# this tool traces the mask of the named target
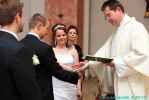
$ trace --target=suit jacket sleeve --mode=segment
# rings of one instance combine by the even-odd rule
[[[10,68],[10,72],[14,82],[15,82],[18,93],[20,93],[20,100],[42,100],[41,97],[40,88],[39,88],[37,83],[36,83],[34,70],[33,69],[32,63],[31,61],[33,60],[30,60],[28,55],[27,54],[29,53],[26,53],[27,49],[26,51],[24,47],[22,48],[15,53],[11,60],[12,62],[11,61],[12,66],[11,64],[12,67]]]
[[[62,68],[57,62],[57,58],[56,60],[54,52],[52,48],[53,47],[49,47],[47,54],[48,53],[47,55],[49,55],[45,57],[48,57],[45,59],[49,62],[50,62],[47,67],[51,72],[52,74],[53,75],[59,79],[65,81],[75,84],[77,84],[79,77],[77,73],[64,70]]]

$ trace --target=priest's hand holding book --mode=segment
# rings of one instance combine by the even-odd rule
[[[114,67],[113,60],[112,58],[96,57],[92,56],[88,55],[89,56],[85,56],[84,59],[85,60],[87,60],[80,66],[83,66],[79,68],[74,71],[80,72],[78,71],[83,71],[88,68],[88,63],[86,62],[91,61],[95,61],[100,62],[111,67]]]

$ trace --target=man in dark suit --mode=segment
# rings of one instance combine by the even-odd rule
[[[0,23],[1,27],[0,32],[0,76],[0,100],[42,100],[40,89],[36,81],[35,77],[35,73],[33,69],[32,62],[29,58],[30,54],[29,53],[23,45],[18,42],[18,37],[16,33],[17,33],[22,29],[21,24],[22,26],[22,10],[23,4],[18,1],[20,0],[0,0]]]
[[[44,37],[48,31],[49,29],[49,24],[45,17],[40,14],[36,13],[38,14],[34,14],[30,20],[29,25],[30,31],[27,35],[21,42],[25,45],[32,51],[34,52],[33,57],[33,59],[36,58],[35,63],[35,69],[37,74],[36,76],[43,93],[44,100],[54,100],[53,94],[52,77],[53,76],[54,76],[61,80],[69,82],[74,84],[78,84],[77,83],[79,77],[78,74],[74,72],[70,72],[63,70],[61,66],[57,63],[54,52],[51,46],[47,45],[47,44],[42,42],[40,39]]]

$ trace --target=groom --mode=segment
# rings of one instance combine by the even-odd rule
[[[37,13],[33,15],[29,22],[29,27],[30,31],[27,35],[21,42],[26,46],[30,49],[29,50],[33,52],[32,56],[35,56],[32,58],[36,58],[35,68],[36,72],[36,77],[42,91],[42,95],[44,99],[45,100],[54,100],[53,94],[52,77],[53,76],[54,76],[59,79],[65,81],[75,84],[77,84],[78,80],[79,77],[77,73],[71,72],[66,71],[62,69],[62,67],[58,64],[53,51],[52,47],[41,41],[41,39],[45,36],[49,29],[49,24],[45,17],[38,13]]]

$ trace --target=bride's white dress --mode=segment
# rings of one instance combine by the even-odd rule
[[[60,80],[53,76],[52,78],[53,86],[54,100],[77,100],[77,89],[75,84],[73,84]],[[59,63],[64,64],[72,64],[74,63],[74,59],[73,59],[72,55],[67,52],[65,53],[59,53],[59,54],[55,52],[55,55]]]

